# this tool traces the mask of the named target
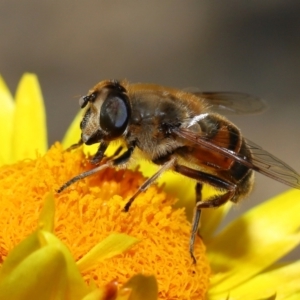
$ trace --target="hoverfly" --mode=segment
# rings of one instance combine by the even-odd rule
[[[229,201],[236,203],[251,192],[254,179],[254,170],[294,188],[300,189],[300,175],[285,163],[242,136],[241,131],[221,114],[228,112],[239,114],[255,113],[264,109],[265,105],[260,99],[249,95],[240,93],[190,92],[152,84],[131,84],[126,81],[104,80],[99,83],[90,90],[87,95],[80,98],[80,106],[86,110],[80,125],[82,132],[80,142],[70,147],[71,150],[85,143],[89,145],[100,142],[99,148],[90,162],[98,166],[91,170],[80,174],[64,184],[57,192],[60,192],[73,183],[108,167],[120,166],[129,163],[135,148],[139,148],[147,159],[160,166],[159,170],[143,184],[129,200],[123,210],[128,211],[137,195],[144,191],[165,171],[172,170],[183,175],[196,180],[195,188],[196,200],[189,249],[192,259],[196,262],[194,255],[194,243],[198,228],[202,208],[217,207]],[[125,152],[118,151],[103,164],[99,165],[104,157],[108,145],[114,140],[121,140],[126,146]],[[213,196],[208,199],[202,199],[202,184],[207,184],[225,192],[220,195]]]

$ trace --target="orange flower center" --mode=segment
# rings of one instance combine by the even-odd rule
[[[61,193],[55,195],[56,206],[55,225],[55,233],[68,247],[76,260],[82,257],[94,246],[113,232],[125,233],[142,241],[123,254],[102,261],[83,275],[88,283],[92,278],[100,287],[115,279],[122,284],[135,274],[139,273],[155,275],[158,282],[160,299],[204,299],[208,289],[210,269],[205,253],[205,248],[200,238],[197,238],[195,246],[196,265],[192,264],[188,249],[191,225],[187,220],[183,209],[172,209],[175,199],[167,195],[157,186],[153,186],[136,198],[128,213],[122,212],[123,207],[129,198],[145,180],[138,171],[107,169],[74,184]],[[4,166],[0,168],[0,199],[1,203],[0,218],[0,260],[1,264],[13,247],[36,229],[40,211],[45,194],[51,190],[55,190],[68,180],[78,174],[93,167],[89,164],[81,151],[64,152],[58,143],[50,149],[46,155],[35,160],[26,160],[13,165]]]

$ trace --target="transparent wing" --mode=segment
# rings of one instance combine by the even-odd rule
[[[194,94],[200,98],[206,99],[212,111],[222,114],[238,114],[242,115],[247,114],[253,114],[261,112],[267,109],[267,105],[261,98],[247,94],[242,93],[230,92],[211,92],[189,91]]]
[[[245,138],[245,141],[253,156],[252,159],[254,167],[255,165],[255,170],[265,175],[283,183],[290,186],[295,188],[300,189],[300,176],[297,172],[284,162],[251,141]]]
[[[215,144],[206,139],[205,136],[200,136],[189,130],[184,128],[174,128],[173,131],[177,136],[187,140],[192,143],[196,146],[206,147],[212,151],[215,151],[244,165],[275,180],[283,183],[291,187],[295,188],[300,189],[300,175],[293,169],[288,165],[279,159],[263,149],[259,146],[249,140],[245,139],[246,144],[252,153],[252,157],[251,160],[222,146],[222,141],[220,140]]]

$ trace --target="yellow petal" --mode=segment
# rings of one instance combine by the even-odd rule
[[[16,267],[28,256],[30,255],[41,247],[40,241],[38,237],[37,232],[35,232],[29,236],[14,248],[9,254],[5,260],[0,270],[0,282],[4,277],[9,275],[14,269]]]
[[[222,220],[223,220],[232,206],[232,202],[227,202],[226,204],[222,206],[215,209],[203,209],[201,213],[201,223],[199,231],[202,238],[203,238],[204,242],[208,243],[215,233]]]
[[[210,291],[211,295],[227,290],[245,281],[269,266],[294,248],[300,241],[300,235],[297,231],[300,225],[299,210],[300,212],[300,192],[295,190],[291,190],[282,194],[267,202],[256,207],[229,225],[207,245],[209,257],[213,269],[216,275],[213,277],[212,284]]]
[[[300,298],[300,293],[296,293],[292,295],[283,299],[287,300],[299,300]]]
[[[67,130],[64,137],[62,141],[63,148],[66,149],[72,145],[77,143],[80,139],[81,134],[80,123],[83,117],[83,112],[80,110],[77,114],[76,116]]]
[[[69,299],[80,299],[91,292],[84,282],[74,260],[67,247],[55,236],[53,234],[46,231],[38,230],[32,234],[15,247],[10,253],[3,264],[0,270],[0,282],[3,283],[3,292],[6,293],[6,286],[10,281],[14,280],[16,288],[22,283],[22,280],[15,280],[16,276],[20,276],[26,272],[32,268],[38,270],[32,270],[32,272],[36,272],[42,276],[42,271],[37,268],[48,270],[47,268],[42,266],[47,264],[51,265],[53,263],[55,266],[54,260],[58,259],[60,266],[66,269],[61,275],[62,277],[66,278],[68,288],[67,292],[70,297]],[[33,260],[40,264],[40,267],[31,263]],[[62,254],[65,267],[63,267],[60,257]],[[26,285],[30,286],[31,282],[29,278],[28,285],[26,282]],[[0,297],[0,299],[13,299],[11,298],[5,298]],[[49,251],[53,254],[52,258],[48,251]],[[29,297],[23,299],[34,299]],[[81,298],[76,298],[78,294]],[[32,278],[38,278],[33,275]],[[36,299],[45,299],[37,297]],[[44,282],[49,282],[49,279]],[[49,250],[44,250],[46,248]]]
[[[22,300],[31,299],[63,299],[67,291],[66,288],[66,263],[63,254],[54,246],[47,246],[49,247],[44,247],[34,252],[28,256],[18,265],[14,269],[9,275],[3,278],[0,283],[0,299]]]
[[[90,268],[95,264],[104,259],[109,258],[122,253],[127,250],[134,245],[140,241],[137,238],[131,237],[125,234],[113,233],[103,240],[94,247],[84,256],[78,261],[77,260],[77,265],[81,271],[81,272],[85,271]]]
[[[13,149],[13,155],[15,160],[20,160],[26,158],[35,158],[37,153],[44,154],[47,148],[47,141],[46,120],[45,111],[42,94],[40,88],[36,75],[27,73],[23,75],[18,86],[16,94],[16,106],[14,120]]]
[[[39,228],[50,232],[53,232],[54,228],[54,222],[55,206],[53,192],[51,192],[47,194],[45,198],[44,205],[40,214],[39,223]]]
[[[154,300],[158,299],[158,288],[156,280],[154,276],[147,276],[140,274],[133,276],[127,283],[126,282],[122,288],[122,289],[126,289],[127,288],[131,289],[131,293],[129,299],[130,300]]]
[[[54,246],[62,252],[64,256],[66,262],[67,274],[68,283],[70,288],[68,292],[70,299],[77,299],[75,295],[79,295],[82,299],[82,297],[88,294],[89,290],[86,286],[81,275],[77,266],[71,254],[66,246],[55,236],[50,232],[39,230],[39,237],[44,245],[49,245]]]
[[[0,116],[1,140],[0,161],[0,165],[12,163],[12,143],[13,125],[12,121],[14,113],[15,108],[15,104],[12,96],[9,90],[1,76],[0,77],[0,101],[1,105]]]
[[[268,293],[272,294],[276,294],[278,300],[288,298],[286,297],[292,296],[296,293],[300,293],[300,261],[298,261],[270,271],[267,271],[261,274],[256,276],[250,280],[243,284],[231,290],[230,295],[233,299],[256,299],[260,298]]]

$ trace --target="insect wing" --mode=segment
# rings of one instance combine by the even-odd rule
[[[222,147],[222,143],[218,141],[218,144],[215,144],[205,138],[205,136],[200,136],[189,130],[184,128],[177,128],[172,130],[177,136],[186,140],[192,143],[196,146],[206,147],[212,151],[215,151],[248,167],[271,178],[275,180],[283,183],[294,188],[300,189],[300,175],[288,165],[279,159],[263,149],[259,146],[245,138],[246,145],[252,153],[252,157],[251,160],[239,154],[224,147]]]
[[[239,114],[237,115],[254,114],[259,113],[267,109],[267,105],[261,98],[253,96],[248,94],[231,92],[191,92],[200,98],[206,99],[208,103],[211,110],[218,113],[223,114]]]
[[[283,183],[294,188],[300,189],[300,176],[297,172],[284,162],[262,148],[251,141],[247,139],[245,139],[246,144],[252,153],[252,158],[253,164],[256,168],[254,169],[261,173]]]

